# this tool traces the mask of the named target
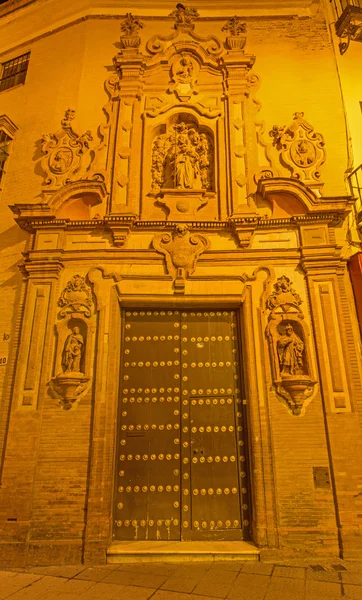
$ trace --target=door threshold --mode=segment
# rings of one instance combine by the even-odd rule
[[[107,563],[116,563],[153,562],[161,562],[172,563],[196,561],[200,562],[225,561],[260,561],[260,551],[253,543],[244,541],[146,541],[114,541],[107,550]]]

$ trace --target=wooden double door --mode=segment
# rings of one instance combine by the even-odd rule
[[[124,317],[117,451],[114,537],[119,540],[242,539],[248,538],[249,511],[246,458],[244,407],[242,400],[240,376],[237,315],[233,310],[205,311],[149,310],[125,310]]]

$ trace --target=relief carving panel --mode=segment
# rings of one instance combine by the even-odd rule
[[[165,233],[155,236],[152,242],[154,249],[165,256],[167,272],[171,275],[174,282],[174,287],[176,292],[183,293],[185,288],[185,279],[189,277],[195,270],[197,260],[201,254],[207,250],[209,246],[209,242],[207,238],[200,234],[192,234],[186,224],[181,224],[176,226],[172,233]]]

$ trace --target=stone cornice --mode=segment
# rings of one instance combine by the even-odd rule
[[[15,207],[11,207],[13,211],[17,215],[15,219],[20,227],[29,232],[34,232],[39,229],[83,230],[110,229],[127,226],[132,231],[146,231],[171,230],[180,223],[176,221],[141,221],[134,215],[110,215],[100,219],[82,220],[58,219],[50,215],[44,206],[44,216],[30,209],[31,205],[23,205],[27,209],[16,212]],[[189,229],[204,230],[210,233],[214,231],[231,230],[244,227],[264,230],[277,228],[284,229],[297,228],[301,225],[316,223],[326,223],[331,226],[339,224],[345,215],[344,210],[336,210],[304,215],[299,215],[286,218],[268,219],[256,216],[250,217],[239,217],[223,221],[192,221],[188,222]]]
[[[145,0],[134,0],[128,4],[123,2],[120,6],[119,0],[80,0],[76,2],[69,0],[49,0],[45,3],[37,0],[10,0],[0,6],[0,21],[2,28],[2,34],[0,42],[0,54],[12,51],[35,40],[58,30],[83,21],[89,18],[120,18],[131,11],[144,19],[157,17],[167,18],[177,3],[173,0],[159,0],[156,10],[153,4]],[[198,0],[197,5],[201,22],[203,18],[214,18],[223,19],[238,13],[244,17],[309,17],[314,11],[320,0],[227,0],[220,5],[219,0]]]

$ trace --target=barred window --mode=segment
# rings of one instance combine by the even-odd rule
[[[2,69],[0,81],[0,92],[16,86],[25,82],[26,75],[28,67],[30,52],[27,53],[6,62],[2,63]]]
[[[1,184],[2,177],[5,171],[5,164],[7,157],[8,159],[10,142],[12,141],[12,138],[6,134],[4,130],[0,130],[0,186]]]

